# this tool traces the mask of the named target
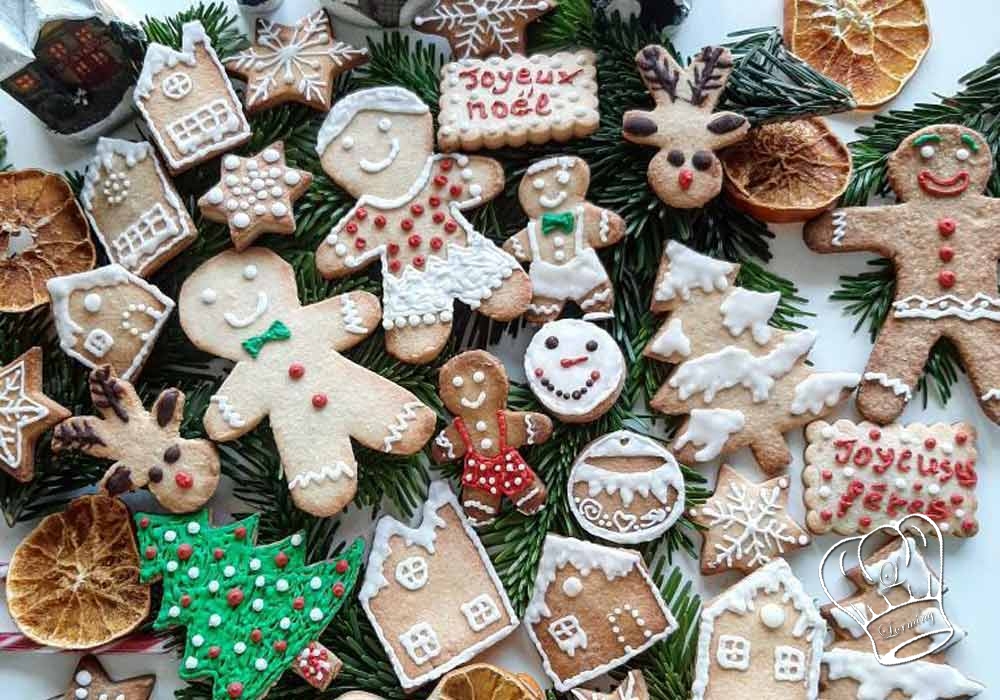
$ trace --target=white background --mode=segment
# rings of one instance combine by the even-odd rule
[[[1000,535],[1000,485],[1000,468],[993,457],[1000,442],[1000,429],[983,419],[964,375],[947,406],[941,407],[932,399],[926,411],[919,400],[913,401],[903,416],[904,421],[970,420],[979,430],[979,486],[981,533],[970,541],[947,540],[945,544],[946,611],[951,619],[970,633],[968,638],[950,652],[950,661],[969,675],[997,688],[1000,684],[1000,670],[995,661],[1000,632],[1000,600],[996,586],[1000,572],[995,543]],[[854,319],[842,315],[842,305],[828,301],[840,274],[864,271],[866,254],[819,256],[805,249],[797,226],[778,226],[771,269],[795,282],[817,317],[808,322],[821,334],[811,356],[818,370],[862,371],[871,348],[866,333],[852,334]],[[928,0],[934,42],[920,69],[891,106],[902,109],[955,92],[959,76],[983,63],[1000,45],[1000,24],[995,16],[996,0]],[[694,0],[694,11],[674,38],[682,53],[689,54],[704,45],[721,41],[729,31],[781,23],[782,0]],[[82,167],[90,155],[90,148],[63,144],[50,137],[36,120],[8,96],[0,92],[0,122],[10,138],[10,159],[16,167],[41,167],[57,171]],[[46,698],[64,691],[77,658],[73,654],[0,656],[1,697],[10,698]],[[158,676],[154,699],[170,699],[179,684],[175,671],[177,660],[172,656],[112,656],[102,658],[114,678],[152,672]],[[547,686],[537,656],[521,630],[486,654],[488,659],[530,673]],[[835,539],[821,537],[807,550],[793,554],[789,562],[813,595],[823,598],[817,575],[818,560]],[[802,437],[797,433],[789,436],[793,454],[791,508],[799,519],[804,514],[801,501]],[[682,555],[678,559],[703,594],[710,597],[736,580],[735,574],[706,579],[697,574],[697,563]],[[10,531],[0,524],[0,561],[8,560],[13,549],[29,529],[22,525]],[[314,7],[315,0],[286,0],[279,18],[292,21]],[[840,137],[851,140],[853,128],[869,120],[863,114],[832,118]],[[761,478],[748,452],[736,454],[730,462],[746,473]],[[157,12],[167,16],[189,5],[181,0],[157,0]],[[337,25],[339,36],[358,43],[360,34]],[[131,0],[132,9],[142,15],[152,3]],[[0,605],[0,630],[12,627]],[[358,528],[369,520],[353,516],[351,524]],[[843,410],[846,417],[857,418],[852,406]],[[515,356],[517,348],[505,348],[504,356]],[[714,481],[715,465],[704,470]],[[989,689],[982,697],[994,695]]]

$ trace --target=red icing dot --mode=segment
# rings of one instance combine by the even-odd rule
[[[448,159],[443,159],[440,164],[442,171],[450,171],[453,166],[452,160]]]
[[[962,445],[966,443],[968,439],[968,435],[964,432],[958,432],[955,437],[956,443]]]
[[[343,596],[345,589],[343,583],[338,582],[332,587],[332,591],[335,597],[339,598]]]
[[[230,698],[240,698],[243,694],[243,685],[239,682],[235,681],[227,684],[227,693]]]
[[[244,599],[244,595],[240,588],[232,588],[227,594],[227,602],[230,607],[237,607]]]
[[[190,595],[184,594],[180,599],[180,606],[184,608],[189,607],[191,603],[191,599]]]
[[[445,186],[448,181],[446,177],[442,175],[438,175],[434,177],[433,183],[436,187],[441,188]]]
[[[950,499],[952,504],[957,505],[955,506],[962,504],[964,501],[964,496],[960,494],[953,494]]]
[[[188,489],[192,487],[194,483],[193,477],[185,471],[180,471],[175,474],[175,482],[178,487],[182,489]]]
[[[288,563],[289,559],[287,555],[283,552],[278,552],[274,557],[274,561],[276,565],[280,568],[284,568]]]
[[[273,643],[273,647],[276,652],[280,653],[284,653],[287,648],[287,642],[284,640],[278,640]]]
[[[349,222],[346,226],[345,229],[350,235],[354,235],[358,232],[358,228],[357,224],[353,222]]]
[[[949,246],[943,246],[938,250],[939,259],[944,262],[950,262],[954,257],[954,250]]]
[[[412,230],[414,225],[412,220],[408,219],[403,219],[400,225],[404,231],[408,231]]]
[[[831,511],[827,510],[823,510],[820,514],[821,518],[825,521],[829,521],[831,520],[833,515]]]
[[[824,480],[830,480],[833,478],[833,474],[831,470],[825,469],[821,471],[821,475]]]
[[[157,551],[155,547],[150,546],[145,549],[144,555],[147,560],[151,560],[155,559]]]
[[[374,223],[377,228],[384,228],[387,222],[386,217],[380,214],[374,217]]]
[[[218,561],[222,559],[224,555],[223,549],[219,548],[215,548],[213,551],[213,555],[214,559]]]
[[[221,651],[220,647],[216,646],[211,646],[209,649],[207,654],[209,659],[215,659],[220,655]]]
[[[234,531],[234,536],[237,540],[241,540],[245,538],[247,534],[246,528],[243,526],[238,526]]]
[[[449,190],[449,194],[453,197],[458,197],[462,192],[462,186],[458,184],[455,184],[450,186]]]
[[[595,370],[590,373],[590,378],[595,381],[599,379],[601,375],[599,371]]]
[[[312,396],[311,402],[314,408],[318,409],[322,409],[326,406],[328,402],[328,398],[326,394],[322,393],[317,393]]]
[[[430,247],[434,250],[439,250],[443,244],[443,240],[439,237],[432,237],[430,241]]]
[[[360,206],[355,213],[355,217],[359,220],[364,220],[367,216],[368,213],[366,209]]]
[[[293,602],[293,608],[296,610],[301,610],[304,608],[305,604],[304,598],[300,597],[296,597]]]
[[[544,371],[540,368],[536,368],[534,371],[535,376],[539,378],[540,378],[544,375]]]
[[[963,521],[961,525],[962,529],[966,532],[972,532],[975,528],[975,523],[970,519],[966,519],[968,520]]]
[[[341,574],[346,573],[349,569],[349,562],[345,559],[339,559],[336,564],[336,571]]]
[[[869,438],[874,441],[880,440],[881,434],[880,430],[874,428],[869,431]]]
[[[866,515],[859,518],[859,523],[861,527],[867,528],[871,525],[872,519]]]
[[[445,214],[442,212],[435,212],[432,217],[433,222],[437,224],[442,224],[445,220]]]
[[[927,437],[924,442],[924,447],[929,450],[934,449],[936,445],[936,440],[932,437]]]
[[[429,197],[429,203],[431,207],[436,207],[440,206],[441,202],[440,197],[434,196]]]
[[[939,220],[938,225],[938,229],[940,234],[945,237],[951,236],[957,230],[957,223],[953,218],[946,217]]]
[[[142,529],[147,529],[150,523],[150,522],[148,517],[144,517],[140,520],[139,524]]]
[[[288,374],[291,379],[297,380],[303,377],[305,372],[305,368],[303,364],[295,362],[290,364],[288,370]]]
[[[387,246],[387,251],[390,256],[394,256],[398,254],[400,250],[399,244],[395,242],[390,242]]]
[[[389,268],[391,272],[398,272],[401,268],[401,262],[398,260],[391,260],[389,263]]]
[[[193,552],[193,547],[189,544],[186,543],[179,546],[177,550],[177,557],[182,561],[187,561],[191,556]]]
[[[424,207],[417,203],[413,203],[410,208],[411,213],[415,216],[421,216],[424,212]]]
[[[417,234],[413,234],[408,237],[407,242],[409,246],[415,248],[420,246],[422,242],[421,236]]]
[[[251,631],[250,637],[251,641],[255,643],[259,643],[262,639],[262,633],[260,629],[255,629]]]
[[[950,270],[944,270],[938,273],[938,282],[941,287],[945,288],[949,288],[953,287],[956,281],[956,274]]]
[[[419,255],[414,257],[412,262],[415,267],[420,268],[424,266],[425,262],[425,258]]]
[[[447,233],[454,233],[457,229],[457,224],[454,220],[449,220],[444,224],[444,228]]]
[[[366,246],[366,240],[362,237],[358,237],[355,241],[354,246],[359,250],[363,250]]]
[[[918,492],[922,490],[923,486],[922,482],[918,481],[912,485],[913,490]]]

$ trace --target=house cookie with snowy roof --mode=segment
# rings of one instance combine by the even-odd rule
[[[532,596],[524,615],[524,625],[542,658],[544,671],[554,682],[556,689],[563,692],[616,668],[671,634],[678,626],[651,578],[640,554],[632,550],[609,547],[549,533],[545,540]]]
[[[95,156],[88,168],[80,196],[85,213],[110,260],[141,277],[148,277],[192,243],[199,233],[172,183],[158,161],[151,143],[102,138],[98,142]]]
[[[134,101],[171,173],[176,174],[250,141],[251,131],[240,102],[202,24],[197,21],[184,23],[182,30],[182,47],[180,51],[157,43],[149,44],[134,94]]]
[[[419,526],[409,527],[387,515],[378,521],[359,599],[389,657],[400,683],[405,690],[414,689],[465,663],[515,630],[518,624],[517,616],[480,540],[464,516],[458,501],[444,481],[431,483]]]
[[[702,609],[692,696],[692,700],[727,700],[745,696],[752,689],[752,697],[773,700],[816,700],[820,675],[820,664],[827,627],[817,606],[783,559],[776,559],[738,582],[707,604]]]

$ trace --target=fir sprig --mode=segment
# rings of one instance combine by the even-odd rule
[[[250,42],[238,26],[238,19],[224,2],[215,2],[208,4],[200,3],[169,18],[163,19],[148,16],[140,23],[149,43],[158,43],[180,51],[182,45],[183,25],[188,22],[197,20],[203,25],[214,49],[221,58],[225,58],[245,48]]]

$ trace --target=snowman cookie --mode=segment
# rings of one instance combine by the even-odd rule
[[[614,300],[613,289],[607,273],[596,251],[616,243],[624,236],[625,227],[623,219],[611,211],[596,206],[585,200],[590,180],[589,166],[582,158],[567,156],[559,156],[536,162],[528,168],[519,188],[519,200],[529,219],[527,227],[506,241],[504,248],[522,262],[530,262],[529,274],[533,293],[526,315],[528,322],[541,324],[559,317],[567,300],[575,302],[584,313],[585,321],[611,317]]]
[[[524,367],[531,390],[548,411],[566,423],[583,423],[593,421],[608,411],[620,395],[625,379],[625,359],[619,347],[610,334],[594,324],[579,319],[562,319],[545,324],[532,339],[525,353]]]
[[[537,413],[507,410],[509,383],[504,366],[499,360],[485,351],[476,350],[463,353],[449,360],[440,370],[439,393],[445,406],[455,417],[452,423],[436,437],[432,453],[436,461],[443,462],[462,459],[462,504],[466,515],[475,527],[494,522],[504,496],[521,512],[530,516],[544,507],[547,494],[546,484],[532,469],[518,451],[518,447],[545,442],[551,436],[552,424],[550,417]]]

